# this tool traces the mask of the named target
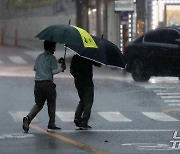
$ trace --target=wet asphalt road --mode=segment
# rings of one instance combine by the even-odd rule
[[[22,118],[30,109],[34,103],[33,89],[34,81],[32,68],[33,60],[30,63],[13,65],[1,64],[0,69],[0,94],[1,100],[0,117],[0,153],[4,154],[7,153],[25,153],[29,154],[33,153],[61,153],[66,154],[73,153],[97,153],[144,154],[178,154],[180,149],[176,146],[176,150],[172,148],[172,141],[177,141],[180,133],[175,135],[173,140],[174,132],[180,130],[180,109],[177,102],[173,104],[171,100],[179,98],[163,97],[159,93],[178,93],[180,89],[178,78],[152,78],[148,83],[137,83],[133,81],[129,74],[125,75],[120,70],[105,68],[94,68],[95,98],[90,123],[93,129],[89,131],[78,131],[73,122],[73,114],[78,102],[78,98],[76,90],[73,83],[73,79],[70,75],[68,69],[64,73],[60,74],[55,77],[55,82],[57,86],[57,107],[56,122],[63,130],[55,133],[49,133],[46,131],[48,118],[46,105],[43,109],[37,116],[31,126],[28,134],[23,133],[22,126]],[[16,55],[22,56],[28,52],[23,50]],[[7,57],[12,55],[9,50]]]

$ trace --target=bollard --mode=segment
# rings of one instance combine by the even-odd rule
[[[16,27],[14,35],[14,47],[17,48],[18,48],[18,31]]]
[[[4,28],[1,28],[1,37],[0,46],[4,46]]]

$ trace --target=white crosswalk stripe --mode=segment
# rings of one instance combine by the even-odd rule
[[[27,63],[22,57],[18,56],[10,56],[8,57],[13,63],[18,64],[27,64]]]
[[[142,112],[144,115],[154,120],[159,121],[180,121],[176,119],[169,116],[164,113],[160,112]]]
[[[180,103],[175,103],[177,104],[173,103],[175,104],[172,103],[167,105],[172,106],[180,106]]]
[[[173,96],[176,95],[180,95],[180,93],[167,92],[159,92],[161,93],[156,93],[156,95],[164,96],[169,95]]]
[[[119,112],[98,112],[99,116],[100,115],[107,120],[113,122],[130,122],[133,121],[129,119],[124,116]]]
[[[141,86],[147,89],[155,89],[153,90],[157,91],[170,90],[176,88],[176,86],[168,86],[170,85],[161,86],[154,84],[149,84],[151,85],[147,84],[149,85],[144,84],[146,85],[142,84]]]
[[[164,102],[169,103],[180,103],[180,99],[172,99],[168,100],[164,100]]]
[[[23,111],[15,112],[9,111],[9,113],[12,117],[15,122],[22,122],[23,117],[27,115],[29,113],[27,111]],[[33,122],[38,122],[38,119],[35,117],[33,120]]]
[[[74,112],[61,112],[57,111],[56,113],[56,117],[57,115],[59,119],[60,118],[63,122],[72,122],[74,119]]]
[[[35,59],[36,59],[38,55],[42,53],[42,51],[37,51],[35,52],[31,51],[27,51],[26,54],[29,55]]]
[[[175,89],[173,88],[168,90],[163,90],[159,89],[153,90],[155,93],[166,93],[171,92],[169,91]]]
[[[172,99],[176,98],[180,98],[180,96],[174,96],[168,95],[170,96],[161,96],[162,99],[169,99],[174,98]]]

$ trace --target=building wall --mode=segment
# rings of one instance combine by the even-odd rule
[[[2,35],[2,29],[4,32],[4,40],[5,44],[8,44],[13,45],[16,38],[15,33],[16,31],[17,33],[18,40],[35,40],[35,36],[43,29],[48,26],[55,24],[67,24],[69,23],[69,19],[71,20],[71,24],[76,24],[75,20],[76,16],[75,13],[76,11],[75,4],[70,1],[66,1],[67,4],[66,4],[63,9],[58,8],[53,5],[46,6],[38,8],[33,8],[27,9],[17,8],[13,6],[9,6],[9,12],[5,6],[5,4],[3,3],[0,4],[0,8],[4,10],[0,10],[1,15],[0,16],[0,39]],[[8,2],[8,0],[4,0],[4,1]],[[68,4],[72,4],[70,5],[66,5]],[[61,1],[64,2],[65,4],[65,1]]]
[[[18,39],[34,40],[35,39],[34,37],[42,30],[46,27],[55,24],[68,24],[70,18],[71,20],[71,24],[75,24],[75,14],[66,16],[62,15],[50,17],[40,17],[42,18],[35,17],[23,18],[23,17],[16,19],[3,20],[0,25],[0,29],[4,27],[5,31],[5,43],[9,44],[13,44],[14,43],[15,35],[15,30],[17,30],[18,35]]]
[[[114,2],[110,2],[109,4],[108,2],[107,11],[107,39],[114,43],[115,44],[119,46],[119,26],[118,28],[119,22],[119,15],[114,12]]]

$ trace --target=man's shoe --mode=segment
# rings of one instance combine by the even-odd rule
[[[77,127],[81,126],[80,125],[80,121],[78,119],[74,119],[74,122]]]
[[[86,124],[87,125],[81,125],[79,126],[80,130],[87,130],[92,129],[92,127]]]
[[[23,129],[25,133],[28,133],[29,129],[29,125],[30,123],[29,118],[27,116],[23,118]]]
[[[48,127],[47,131],[49,132],[53,132],[59,130],[61,130],[61,128],[56,126],[52,126],[48,125]]]

